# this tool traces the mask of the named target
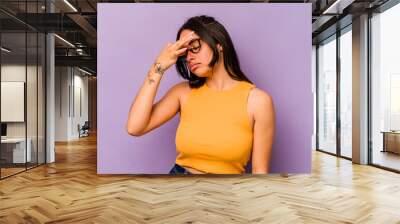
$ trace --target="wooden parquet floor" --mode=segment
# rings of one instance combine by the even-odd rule
[[[349,161],[318,152],[313,152],[313,170],[311,175],[291,175],[287,178],[276,175],[260,175],[210,176],[196,175],[182,177],[163,175],[96,175],[96,140],[93,136],[77,141],[56,145],[56,163],[42,166],[0,181],[0,223],[153,223],[210,223],[215,224],[224,223],[368,223],[375,224],[400,223],[400,175],[369,166],[354,165]]]

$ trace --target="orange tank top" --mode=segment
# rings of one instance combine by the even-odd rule
[[[219,91],[211,89],[205,84],[197,89],[193,88],[190,92],[185,104],[181,106],[180,115],[180,121],[176,133],[175,143],[178,154],[175,163],[179,165],[193,168],[207,173],[224,174],[237,174],[244,173],[246,165],[251,155],[253,139],[253,128],[251,127],[247,110],[247,101],[249,92],[255,85],[245,81],[239,81],[231,89]]]

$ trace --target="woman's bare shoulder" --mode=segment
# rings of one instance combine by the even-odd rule
[[[180,81],[182,82],[177,82],[179,83],[175,84],[176,87],[184,89],[186,88],[190,88],[189,83],[189,81]]]
[[[179,95],[183,94],[188,91],[190,91],[189,81],[183,81],[181,82],[180,82],[174,85],[171,89]]]
[[[248,98],[249,103],[248,101],[250,107],[255,110],[257,109],[264,108],[259,106],[264,106],[269,107],[273,106],[273,101],[271,95],[266,91],[256,87],[255,87],[251,89]]]
[[[186,97],[190,91],[191,90],[189,85],[189,81],[184,81],[180,82],[171,87],[171,90],[170,90],[178,99],[181,105],[184,101],[185,101]]]
[[[251,89],[249,97],[251,97],[255,99],[260,99],[261,97],[261,100],[272,100],[272,98],[270,94],[266,91],[256,87],[255,87]]]

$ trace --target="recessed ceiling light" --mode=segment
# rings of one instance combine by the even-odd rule
[[[75,45],[74,45],[65,39],[60,36],[56,34],[53,35],[68,45],[74,48],[75,48]]]
[[[69,2],[67,1],[69,0],[64,0],[64,1],[73,11],[78,12],[78,10]]]
[[[78,67],[78,71],[79,70],[82,72],[91,76],[92,74],[87,71],[82,69]]]
[[[325,10],[324,11],[322,14],[339,14],[343,13],[343,9],[350,5],[351,3],[355,1],[356,0],[337,0]]]
[[[1,47],[1,51],[3,51],[7,53],[10,53],[12,51],[4,47]]]

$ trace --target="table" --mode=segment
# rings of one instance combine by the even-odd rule
[[[27,138],[25,143],[25,138],[8,138],[4,139],[1,139],[1,153],[2,159],[6,159],[6,163],[22,163],[31,162],[31,148],[32,142],[30,138]],[[28,143],[25,152],[25,146],[26,142]]]

